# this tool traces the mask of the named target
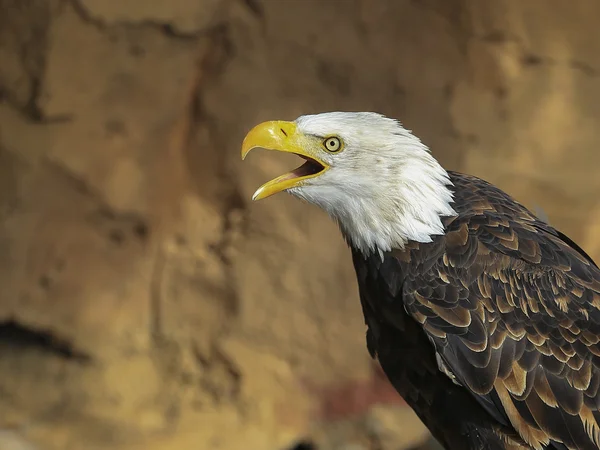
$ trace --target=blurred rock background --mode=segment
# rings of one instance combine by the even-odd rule
[[[428,433],[390,387],[367,355],[362,317],[349,253],[334,225],[320,211],[283,195],[251,205],[250,196],[258,185],[298,162],[257,152],[242,164],[238,153],[244,134],[259,121],[330,110],[375,110],[398,118],[424,140],[447,168],[473,173],[497,184],[529,206],[542,208],[551,222],[570,235],[596,258],[600,258],[599,144],[600,94],[600,3],[590,0],[499,0],[492,2],[461,0],[0,0],[0,449],[72,450],[245,449],[270,450],[397,450],[424,446]]]

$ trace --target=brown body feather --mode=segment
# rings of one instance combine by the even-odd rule
[[[354,260],[367,327],[367,341],[370,353],[377,357],[392,383],[447,449],[599,449],[600,442],[600,271],[589,257],[568,238],[537,218],[524,207],[498,189],[478,178],[451,172],[457,216],[445,219],[446,234],[426,244],[409,242],[405,249],[367,258],[354,251]]]

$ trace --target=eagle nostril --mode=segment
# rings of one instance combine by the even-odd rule
[[[288,135],[284,129],[282,128],[280,128],[280,131],[287,137]]]

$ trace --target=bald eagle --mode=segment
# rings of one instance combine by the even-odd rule
[[[375,113],[335,112],[302,116],[294,121],[272,121],[259,124],[249,132],[242,143],[242,159],[255,147],[295,154],[306,160],[302,166],[261,186],[252,197],[256,200],[284,191],[324,209],[337,223],[352,252],[366,328],[366,344],[371,356],[377,359],[394,387],[446,449],[599,449],[600,439],[600,268],[573,240],[538,218],[502,190],[476,177],[443,169],[422,142],[398,121]]]

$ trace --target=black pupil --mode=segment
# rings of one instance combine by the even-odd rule
[[[330,140],[329,142],[329,146],[333,148],[335,145],[335,144],[334,140]]]

